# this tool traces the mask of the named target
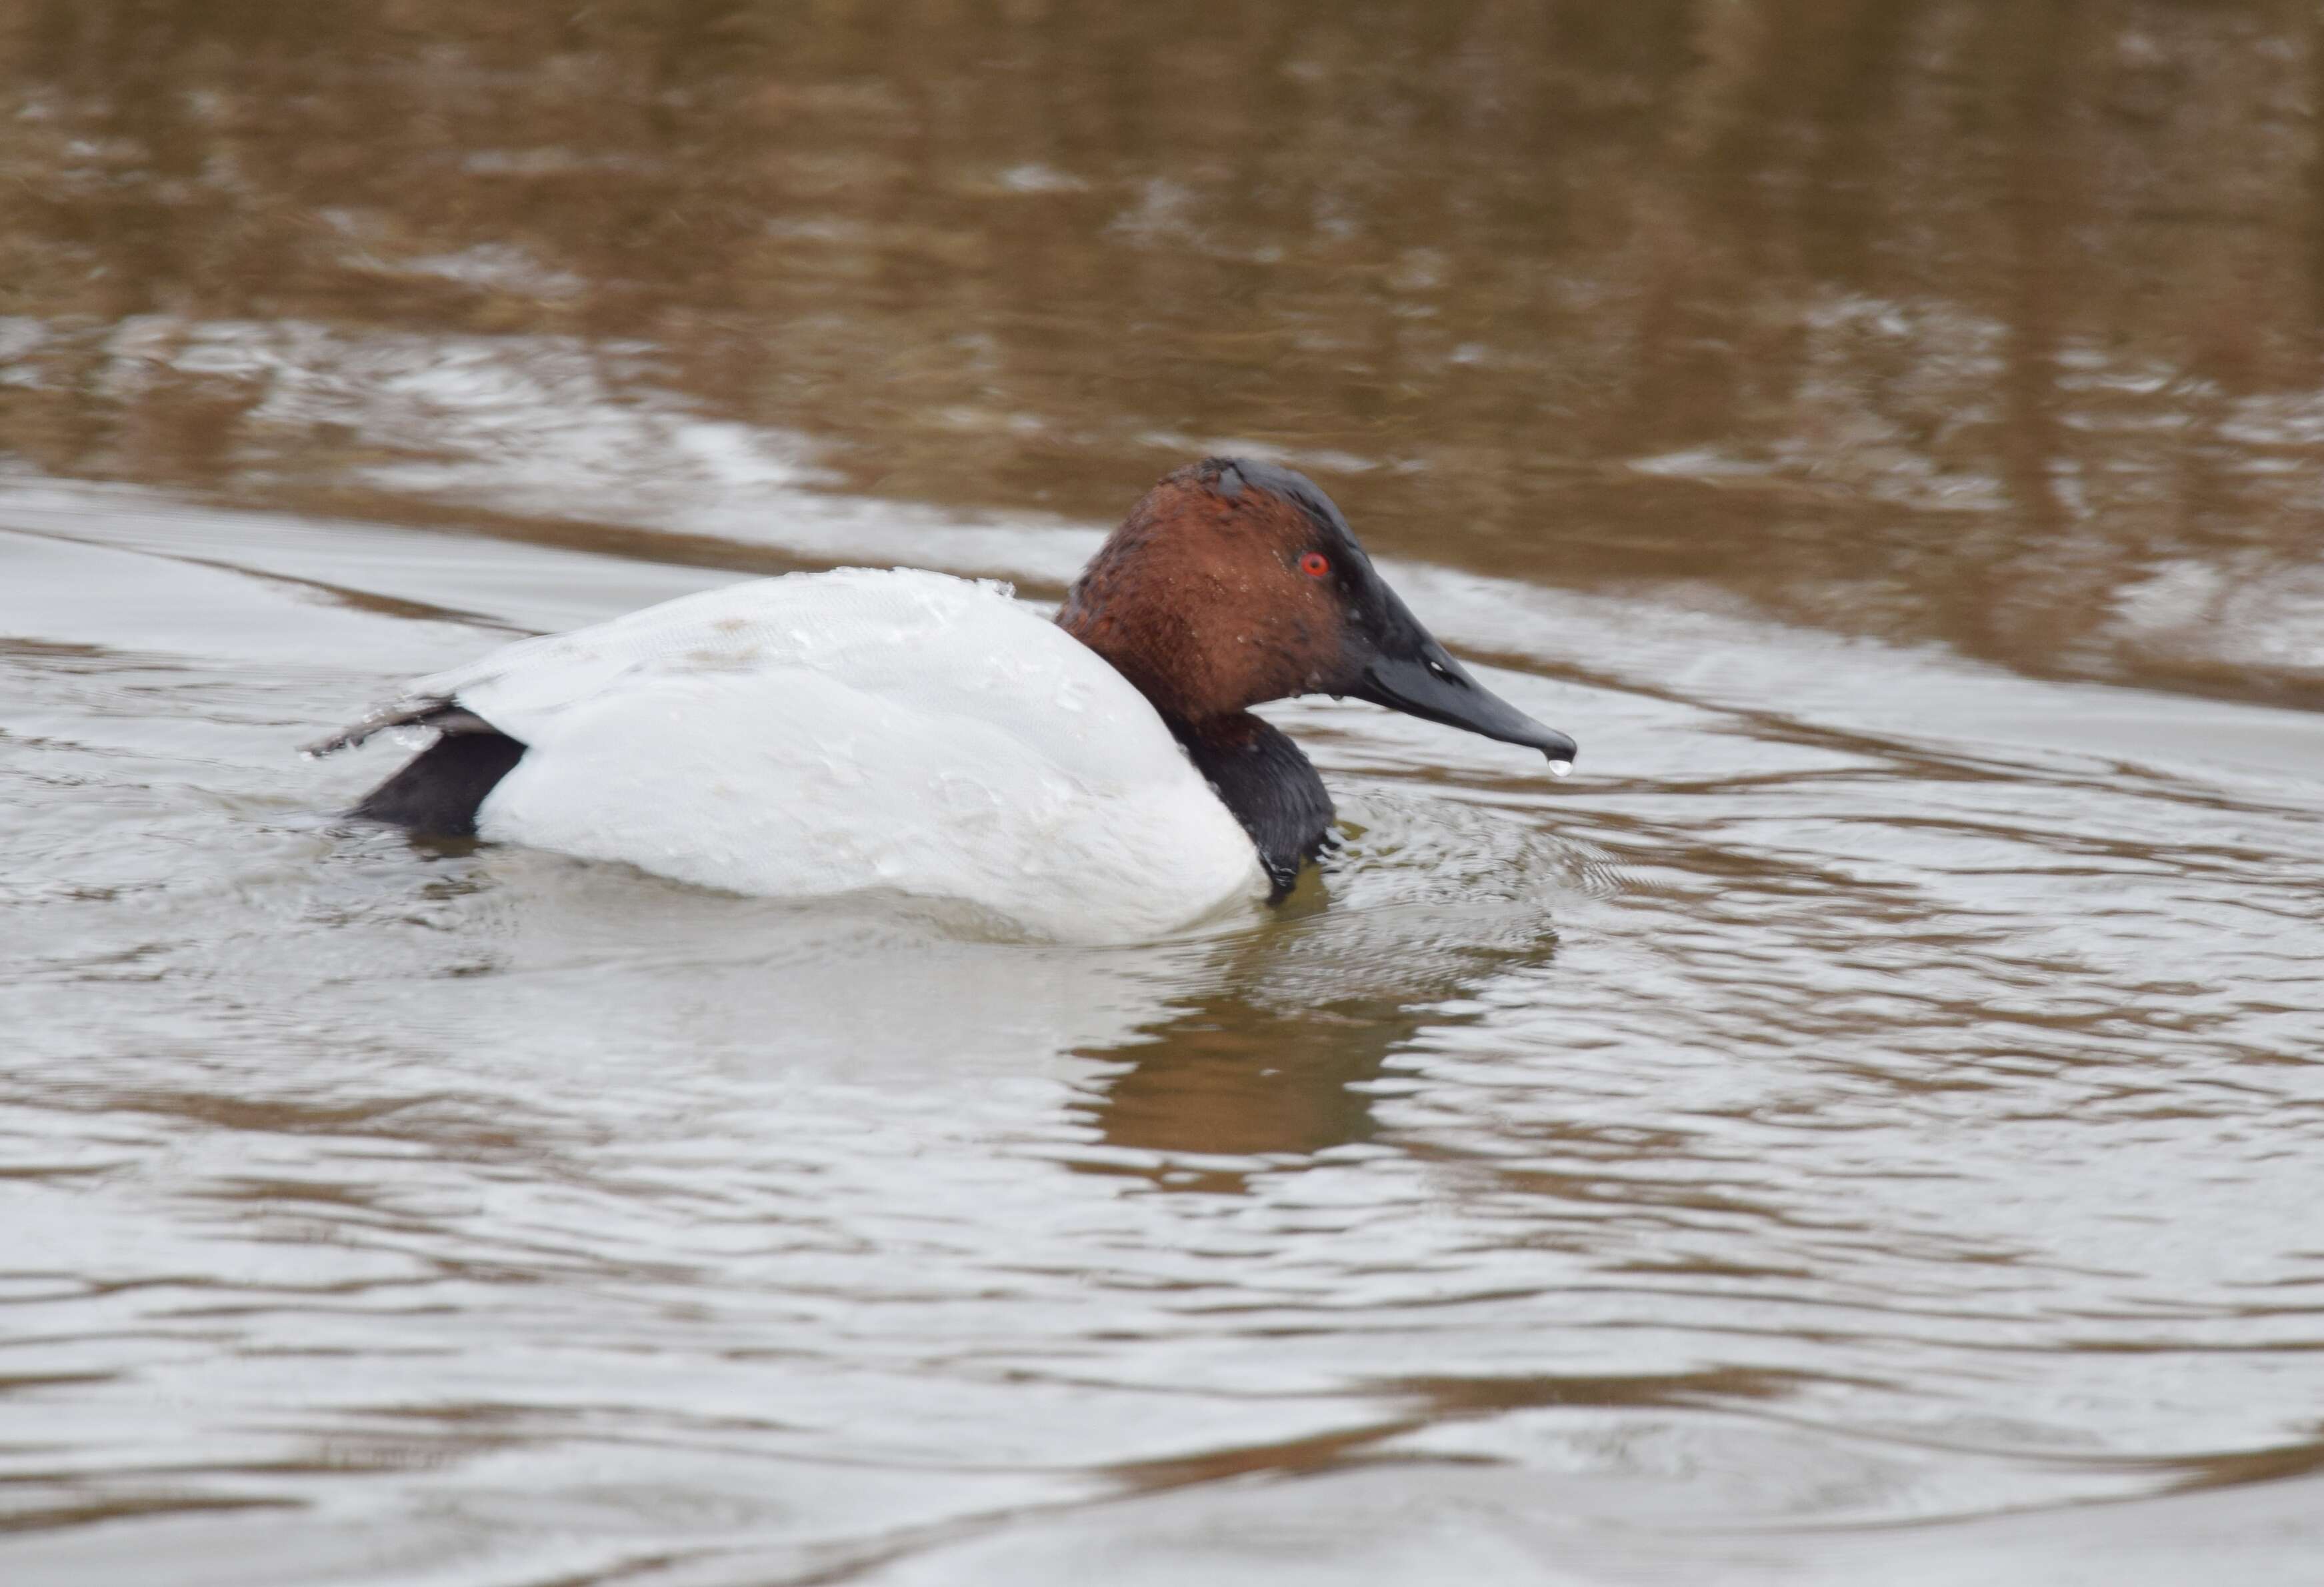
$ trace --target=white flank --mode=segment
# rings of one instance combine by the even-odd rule
[[[1181,927],[1266,890],[1250,841],[1184,754],[1151,706],[1103,660],[994,586],[922,571],[849,569],[748,582],[687,596],[574,632],[521,641],[414,686],[419,694],[448,697],[530,747],[479,809],[480,835],[594,859],[620,861],[686,881],[770,897],[818,897],[876,889],[968,903],[1041,936],[1069,940],[1130,940]]]

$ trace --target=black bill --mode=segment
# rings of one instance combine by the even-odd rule
[[[1387,631],[1359,660],[1358,679],[1346,694],[1411,715],[1469,731],[1491,739],[1541,750],[1551,762],[1570,766],[1579,752],[1573,738],[1539,723],[1483,687],[1389,595]]]

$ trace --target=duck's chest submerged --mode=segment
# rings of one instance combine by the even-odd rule
[[[632,863],[679,880],[761,895],[814,897],[877,889],[965,902],[1044,937],[1109,940],[1169,930],[1268,890],[1251,842],[1139,691],[1101,657],[993,587],[927,573],[849,571],[764,581],[706,594],[574,634],[526,642],[420,686],[458,701],[529,747],[477,811],[479,836]]]

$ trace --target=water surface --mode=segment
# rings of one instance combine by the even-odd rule
[[[405,4],[372,17],[185,4],[21,5],[0,26],[8,278],[0,389],[0,1564],[11,1583],[1535,1582],[2309,1582],[2324,1544],[2324,586],[2319,586],[2313,16],[2292,5],[937,8]],[[742,575],[870,561],[998,575],[1049,599],[1155,473],[1224,445],[1291,457],[1333,490],[1416,611],[1585,754],[1564,782],[1523,752],[1351,704],[1273,707],[1333,784],[1350,841],[1285,907],[1162,942],[1100,950],[967,938],[904,901],[800,909],[512,850],[410,843],[333,817],[393,759],[294,757],[410,673]]]

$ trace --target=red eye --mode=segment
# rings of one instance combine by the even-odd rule
[[[1299,564],[1301,570],[1311,577],[1321,578],[1330,572],[1330,564],[1327,558],[1319,552],[1311,551],[1301,557]]]

